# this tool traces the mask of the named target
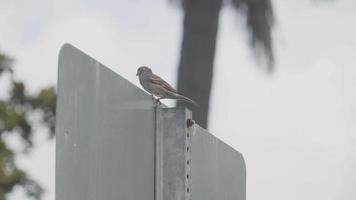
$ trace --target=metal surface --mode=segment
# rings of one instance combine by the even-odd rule
[[[66,44],[62,48],[59,56],[58,91],[56,143],[56,200],[154,200],[155,152],[155,135],[154,130],[155,124],[154,109],[151,97],[140,89],[91,58],[70,45]]]
[[[191,117],[191,112],[183,108],[157,108],[157,127],[156,131],[157,139],[156,155],[157,159],[156,161],[157,187],[156,200],[182,200],[189,199],[189,192],[187,192],[187,188],[189,188],[189,183],[186,178],[186,174],[189,174],[189,169],[186,164],[186,160],[189,155],[186,150],[188,140],[187,139],[187,133],[188,129],[186,126],[186,120]]]
[[[56,136],[56,200],[195,200],[245,200],[246,180],[244,161],[242,155],[195,124],[189,123],[192,113],[184,108],[169,108],[157,107],[149,95],[71,45],[66,44],[62,48],[59,55],[58,90]]]
[[[157,113],[157,167],[157,200],[235,200],[246,200],[246,172],[244,160],[241,154],[196,124],[191,124],[186,121],[191,118],[191,112],[183,108],[158,108]],[[186,126],[193,125],[190,127]]]
[[[245,163],[242,155],[238,152],[212,135],[202,128],[195,124],[191,129],[192,133],[192,137],[190,138],[191,152],[190,160],[191,170],[191,195],[193,200],[246,200],[246,174]]]

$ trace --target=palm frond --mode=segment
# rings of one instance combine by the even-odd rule
[[[232,4],[235,9],[243,15],[246,19],[246,25],[249,33],[250,39],[250,44],[254,51],[255,55],[259,58],[264,58],[269,72],[273,71],[274,65],[273,43],[272,38],[272,31],[274,24],[274,14],[272,5],[271,0],[232,0]]]

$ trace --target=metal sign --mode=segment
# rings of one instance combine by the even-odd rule
[[[231,200],[245,200],[245,167],[242,155],[195,124],[190,123],[191,112],[183,108],[171,108],[157,107],[149,95],[109,69],[69,44],[65,44],[61,49],[59,57],[56,138],[56,200],[186,200],[190,199],[199,200],[214,200],[218,199]]]

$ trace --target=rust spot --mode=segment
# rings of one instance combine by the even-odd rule
[[[191,127],[194,123],[194,120],[190,119],[187,119],[187,127]]]

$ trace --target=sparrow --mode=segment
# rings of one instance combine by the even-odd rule
[[[137,69],[137,74],[135,75],[139,77],[139,79],[140,83],[144,89],[152,95],[152,98],[154,96],[159,97],[155,100],[159,103],[161,99],[171,99],[182,100],[198,106],[198,104],[194,101],[189,98],[184,96],[180,94],[169,84],[160,77],[152,73],[152,71],[149,67],[145,66],[142,66]]]

